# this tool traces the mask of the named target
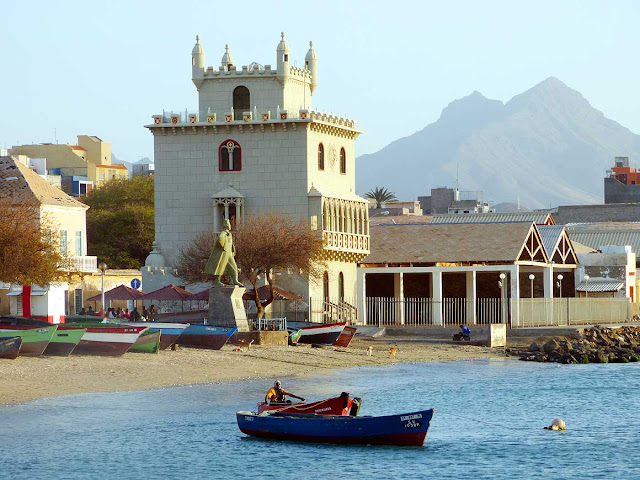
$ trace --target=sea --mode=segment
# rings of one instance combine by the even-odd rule
[[[640,364],[566,365],[499,360],[479,360],[442,363],[397,363],[390,366],[352,368],[321,375],[281,378],[284,388],[309,400],[330,397],[346,391],[363,399],[361,415],[381,415],[436,408],[424,447],[354,446],[323,445],[248,438],[237,429],[235,411],[253,410],[274,379],[252,380],[121,393],[71,395],[0,408],[0,479],[329,479],[338,478],[365,479],[640,479]],[[544,430],[558,416],[566,421],[566,432]]]

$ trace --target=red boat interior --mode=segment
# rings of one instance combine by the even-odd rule
[[[276,411],[284,413],[302,413],[326,415],[357,416],[360,410],[361,402],[361,398],[351,398],[347,392],[343,392],[340,396],[313,402],[285,403],[274,403],[268,404],[264,402],[258,403],[258,414],[267,411]]]

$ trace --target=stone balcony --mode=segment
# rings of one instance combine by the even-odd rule
[[[97,256],[70,256],[69,259],[69,263],[63,270],[72,272],[93,273],[98,272],[97,263]]]
[[[331,252],[344,253],[363,258],[370,253],[370,239],[369,235],[342,232],[328,231],[324,230],[322,233],[323,239],[324,249]]]

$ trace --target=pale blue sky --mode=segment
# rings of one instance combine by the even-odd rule
[[[0,146],[53,141],[55,128],[59,142],[75,142],[76,134],[93,134],[111,142],[114,155],[132,162],[144,156],[153,157],[152,135],[142,126],[151,122],[151,115],[167,110],[197,109],[197,93],[191,81],[190,53],[198,33],[207,56],[205,64],[218,66],[227,42],[238,66],[253,62],[275,65],[275,50],[281,31],[286,31],[292,59],[302,66],[309,41],[313,39],[319,62],[319,84],[313,99],[314,108],[350,116],[365,133],[357,142],[358,154],[374,152],[393,140],[411,134],[436,120],[447,103],[477,90],[488,97],[504,101],[553,75],[580,92],[604,114],[640,134],[640,59],[640,2],[632,0],[600,1],[424,1],[265,2],[179,1],[61,1],[3,2],[0,53],[3,73],[0,82]]]

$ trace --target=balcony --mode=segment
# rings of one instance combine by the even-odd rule
[[[68,258],[68,263],[61,269],[67,271],[74,272],[93,273],[98,271],[97,266],[97,256],[73,256]]]
[[[324,230],[323,233],[323,242],[325,250],[353,254],[364,257],[370,253],[369,243],[370,239],[369,235],[342,232],[328,231]]]

